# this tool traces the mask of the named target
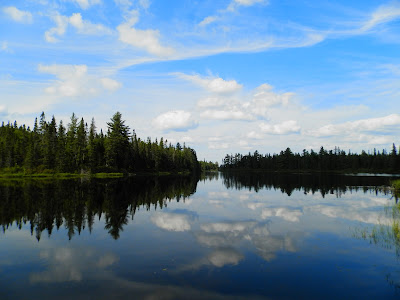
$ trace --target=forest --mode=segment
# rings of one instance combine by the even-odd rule
[[[392,149],[389,153],[384,149],[380,152],[375,149],[370,153],[362,150],[361,154],[355,153],[347,152],[337,147],[333,150],[326,151],[322,146],[318,152],[303,150],[303,153],[293,153],[290,148],[277,154],[268,154],[264,155],[256,151],[252,154],[250,153],[246,155],[239,154],[231,155],[227,154],[224,159],[220,169],[224,171],[233,170],[255,170],[278,171],[310,171],[351,172],[388,173],[400,173],[400,156],[394,143]]]
[[[162,138],[153,141],[149,138],[142,140],[136,136],[135,130],[131,131],[122,118],[121,113],[116,112],[107,124],[107,132],[97,132],[94,117],[89,126],[82,117],[80,121],[74,113],[66,127],[61,120],[58,125],[54,116],[48,122],[43,111],[38,122],[36,118],[32,129],[24,125],[18,126],[17,122],[4,124],[4,121],[0,128],[0,169],[3,173],[22,173],[26,174],[49,173],[80,173],[78,174],[120,172],[124,173],[143,172],[168,172],[172,173],[185,172],[200,172],[200,167],[195,150],[179,143],[173,145]]]

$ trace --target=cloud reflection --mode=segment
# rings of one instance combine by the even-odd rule
[[[276,252],[280,251],[295,252],[298,241],[303,235],[296,232],[290,232],[283,235],[279,234],[272,234],[269,229],[267,224],[254,221],[244,221],[240,222],[224,222],[210,223],[201,225],[201,231],[195,233],[198,242],[203,245],[208,247],[217,248],[216,252],[213,252],[214,257],[235,264],[236,260],[241,256],[235,255],[231,252],[219,252],[221,248],[228,249],[233,249],[242,243],[248,241],[256,250],[259,255],[266,260],[269,261],[276,257]],[[220,266],[216,263],[213,263],[214,266]],[[212,262],[209,255],[208,259]]]
[[[194,218],[193,214],[189,214],[184,212],[180,213],[158,212],[151,217],[151,221],[158,227],[165,230],[170,231],[180,232],[187,231],[191,230],[191,222]]]
[[[59,282],[82,281],[84,277],[84,274],[88,274],[94,272],[98,275],[108,267],[112,265],[118,261],[118,257],[112,254],[107,254],[101,255],[97,252],[91,249],[85,249],[85,250],[73,248],[56,248],[52,249],[48,249],[40,251],[40,258],[48,263],[48,270],[41,272],[32,273],[30,276],[30,283],[43,283],[45,282],[50,283]]]
[[[299,217],[303,215],[303,211],[296,209],[292,209],[284,207],[280,207],[278,208],[267,208],[263,209],[261,214],[261,218],[264,219],[271,217],[279,217],[287,221],[292,222],[299,222]]]

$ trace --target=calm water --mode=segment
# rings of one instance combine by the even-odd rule
[[[215,174],[201,180],[180,177],[136,178],[107,180],[43,182],[25,181],[0,182],[0,220],[3,230],[0,234],[0,299],[302,299],[396,299],[400,297],[400,239],[399,228],[400,214],[396,201],[385,187],[389,184],[390,177],[322,175],[291,175],[245,174],[236,175]]]

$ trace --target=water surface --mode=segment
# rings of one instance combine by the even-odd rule
[[[390,177],[328,175],[243,173],[226,175],[215,173],[199,181],[189,177],[139,177],[107,180],[19,181],[0,182],[0,223],[4,231],[0,236],[0,299],[249,299],[356,299],[376,298],[394,299],[399,297],[400,276],[399,209],[388,188]]]

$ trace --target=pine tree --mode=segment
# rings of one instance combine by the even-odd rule
[[[107,138],[105,142],[105,150],[106,160],[107,166],[111,168],[115,168],[119,170],[128,168],[129,162],[129,128],[122,119],[121,113],[116,112],[111,119],[111,122],[107,122],[108,128],[108,133]]]

